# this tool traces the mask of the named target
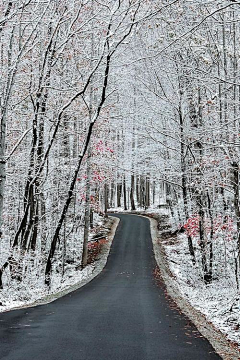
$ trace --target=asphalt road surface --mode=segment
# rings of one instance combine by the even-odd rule
[[[76,291],[47,305],[0,314],[0,360],[176,360],[207,360],[221,359],[215,353],[208,341],[201,337],[189,320],[178,312],[166,297],[164,290],[155,279],[156,264],[153,253],[149,223],[148,219],[132,215],[115,215],[121,219],[114,239],[107,265],[101,274],[88,284]]]

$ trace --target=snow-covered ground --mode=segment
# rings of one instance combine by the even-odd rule
[[[15,308],[22,307],[33,304],[46,297],[46,296],[50,298],[56,294],[78,283],[80,283],[89,278],[92,274],[94,269],[94,265],[90,264],[85,269],[76,271],[75,267],[69,267],[63,277],[55,272],[51,287],[49,289],[44,283],[44,276],[36,277],[35,276],[31,279],[25,279],[21,283],[17,281],[12,281],[10,286],[4,286],[4,289],[0,291],[0,312],[10,310]]]
[[[22,258],[23,260],[21,268],[22,280],[20,282],[17,278],[13,278],[8,267],[3,276],[3,288],[0,292],[0,312],[7,311],[16,308],[42,303],[49,302],[63,295],[80,287],[89,281],[99,273],[105,265],[113,237],[111,233],[112,220],[108,220],[106,225],[101,217],[95,223],[95,227],[90,235],[90,239],[95,233],[104,229],[108,234],[98,261],[95,262],[86,266],[83,270],[77,269],[80,261],[80,256],[77,257],[75,261],[64,266],[64,275],[63,272],[62,256],[57,256],[53,264],[52,278],[50,287],[45,286],[44,277],[45,263],[37,253]],[[83,247],[81,242],[79,245],[79,251]],[[15,258],[22,256],[16,252]]]
[[[226,335],[228,339],[238,344],[240,350],[240,295],[237,290],[236,283],[227,262],[228,259],[225,259],[224,266],[220,266],[220,262],[216,263],[214,280],[211,284],[205,285],[201,277],[201,271],[198,265],[193,268],[187,245],[187,236],[181,233],[177,236],[166,240],[162,240],[165,249],[170,269],[174,277],[177,282],[180,293],[190,302],[192,306],[199,310],[205,315],[207,320],[212,323]],[[224,255],[229,257],[230,250]],[[219,242],[220,238],[217,245],[221,248]],[[219,271],[220,275],[216,276]]]

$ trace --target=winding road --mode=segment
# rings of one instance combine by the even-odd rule
[[[0,314],[0,360],[176,360],[208,360],[221,359],[215,353],[208,341],[200,337],[196,329],[187,318],[171,307],[165,296],[164,290],[158,283],[153,275],[156,268],[151,239],[149,221],[143,217],[119,214],[120,221],[105,269],[93,280],[83,287],[49,304]]]

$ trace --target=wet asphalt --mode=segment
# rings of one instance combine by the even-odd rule
[[[7,360],[207,360],[222,359],[214,351],[208,341],[201,336],[188,318],[181,314],[172,302],[168,299],[163,285],[156,275],[158,271],[153,252],[148,219],[132,215],[125,215],[119,214],[120,222],[112,246],[106,267],[95,279],[83,287],[49,304],[0,314],[0,360]]]

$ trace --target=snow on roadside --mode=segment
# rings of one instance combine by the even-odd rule
[[[4,285],[3,290],[0,290],[0,312],[8,311],[13,309],[41,304],[50,302],[82,286],[94,278],[103,268],[105,266],[113,237],[115,231],[118,223],[117,219],[110,218],[105,225],[100,221],[96,222],[97,232],[104,228],[108,235],[106,244],[104,244],[98,259],[93,263],[88,265],[82,270],[77,270],[79,263],[79,261],[65,265],[64,274],[62,277],[62,266],[61,259],[57,259],[54,263],[53,270],[53,275],[50,288],[45,285],[44,278],[44,274],[45,264],[37,254],[34,255],[33,259],[28,259],[28,273],[25,274],[25,278],[21,282],[16,279],[10,279],[11,277],[7,270],[3,277]],[[29,264],[32,260],[32,268]],[[95,234],[91,234],[90,238]]]
[[[234,281],[234,274],[229,274],[229,268],[225,275],[224,273],[224,269],[219,269],[223,274],[220,276],[216,276],[211,284],[205,285],[201,277],[201,271],[197,265],[194,269],[192,265],[187,245],[187,239],[186,235],[182,234],[175,237],[161,241],[164,246],[170,269],[178,285],[179,290],[183,297],[187,298],[191,305],[205,315],[207,320],[212,323],[226,335],[228,339],[239,345],[240,350],[240,295],[237,291]]]
[[[76,271],[75,267],[71,267],[62,278],[60,274],[54,274],[54,278],[50,290],[44,283],[44,278],[38,279],[35,283],[28,281],[27,284],[15,282],[12,286],[4,289],[0,291],[0,312],[8,311],[12,309],[27,306],[36,302],[42,299],[46,296],[52,297],[57,293],[62,291],[67,288],[83,281],[90,277],[94,269],[94,265],[90,264],[85,268],[81,271],[80,270]]]

